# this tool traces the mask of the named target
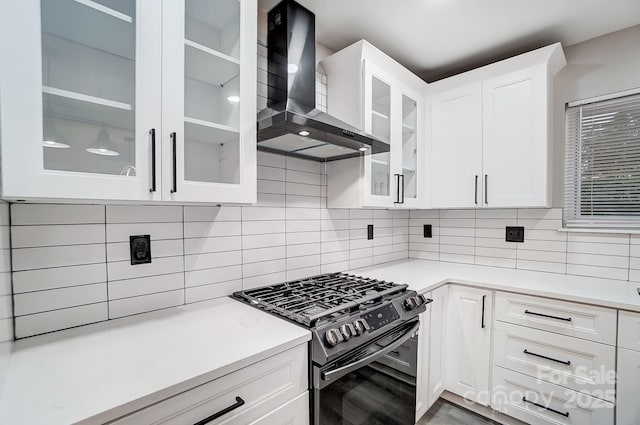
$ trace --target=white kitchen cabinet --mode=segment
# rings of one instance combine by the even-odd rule
[[[445,342],[446,346],[446,389],[465,398],[486,406],[489,404],[489,381],[491,365],[492,304],[493,292],[476,288],[450,285],[448,297],[449,297]]]
[[[640,351],[640,313],[637,313],[625,311],[619,311],[618,328],[618,345],[619,347],[637,351]]]
[[[329,207],[355,208],[364,207],[421,207],[424,202],[425,184],[423,160],[424,156],[424,91],[425,83],[416,76],[367,42],[362,40],[323,60],[322,64],[326,71],[329,83],[327,89],[328,113],[368,133],[390,145],[390,152],[372,154],[366,152],[362,157],[338,161],[332,161],[327,164],[327,203]]]
[[[115,421],[113,425],[156,424],[175,425],[196,423],[215,414],[220,414],[208,422],[214,425],[243,425],[248,424],[275,425],[284,424],[307,425],[309,417],[307,345],[303,344],[236,371],[123,417]]]
[[[0,134],[2,146],[2,197],[13,200],[37,199],[232,202],[255,202],[255,142],[256,0],[222,0],[214,2],[195,0],[157,2],[72,0],[49,1],[27,0],[18,2],[3,0],[0,5],[0,51],[4,59],[0,80]],[[240,97],[240,102],[230,102],[232,94]]]
[[[431,206],[435,208],[460,208],[481,206],[482,200],[482,184],[480,180],[482,173],[482,90],[480,84],[472,84],[434,95],[431,99],[431,124],[432,140],[429,158],[434,158],[429,163],[429,169],[431,185]]]
[[[428,161],[430,205],[435,208],[499,207],[549,207],[551,201],[550,178],[550,142],[553,130],[551,120],[553,109],[553,77],[567,63],[559,43],[430,84],[429,91],[431,102],[431,137],[428,141]]]
[[[637,425],[640,421],[640,351],[635,351],[624,348],[618,348],[617,384],[616,417],[616,421],[617,425]]]

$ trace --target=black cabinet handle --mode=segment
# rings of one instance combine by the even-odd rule
[[[526,314],[543,317],[559,320],[571,322],[573,318],[569,317],[567,318],[550,315],[539,313],[534,312],[527,310],[524,311],[525,315]]]
[[[400,174],[400,176],[402,180],[401,189],[402,187],[402,193],[401,204],[404,204],[405,200],[405,179],[403,174]]]
[[[477,206],[478,202],[478,175],[475,175],[475,186],[474,193],[475,193],[474,197],[474,201]]]
[[[193,425],[205,425],[226,414],[244,405],[245,401],[240,397],[235,397],[236,403],[198,422]]]
[[[152,128],[149,133],[150,133],[151,143],[151,185],[150,192],[156,192],[156,145],[155,128]]]
[[[400,204],[400,174],[394,174],[394,178],[396,179],[396,190],[397,188],[396,195],[396,199],[394,202],[394,204]]]
[[[488,204],[488,176],[489,175],[485,174],[484,179],[484,200],[485,204]]]
[[[177,137],[176,132],[172,132],[170,135],[172,142],[172,163],[173,171],[172,182],[172,186],[171,193],[177,193]]]
[[[531,352],[526,349],[524,349],[524,353],[533,356],[541,358],[555,362],[567,365],[571,365],[571,361],[565,361],[556,359],[546,356]]]
[[[481,328],[484,329],[485,327],[485,305],[486,295],[483,295],[482,300],[482,313],[481,324]]]
[[[522,400],[523,402],[528,403],[547,410],[557,414],[565,417],[569,417],[569,412],[563,412],[543,405],[526,399],[523,395]]]

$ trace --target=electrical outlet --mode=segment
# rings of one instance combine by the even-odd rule
[[[423,226],[423,237],[426,238],[432,238],[432,225],[430,224],[426,224],[424,225]]]
[[[372,224],[368,225],[367,226],[367,239],[370,240],[374,239],[374,232],[373,234],[374,229]]]
[[[521,243],[524,242],[524,227],[520,226],[506,226],[506,233],[505,240],[508,242],[517,242]]]
[[[130,236],[130,247],[131,265],[135,265],[142,264],[151,263],[150,235],[138,235],[134,236]]]

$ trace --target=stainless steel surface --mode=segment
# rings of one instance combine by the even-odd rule
[[[358,149],[365,148],[371,153],[387,152],[391,149],[388,144],[336,118],[316,109],[315,92],[316,57],[315,44],[315,15],[293,0],[284,0],[268,12],[268,28],[267,40],[268,62],[268,94],[267,108],[258,114],[258,149],[266,151],[283,153],[318,161],[326,161],[360,156],[364,153]],[[299,135],[301,131],[309,132],[306,136]]]

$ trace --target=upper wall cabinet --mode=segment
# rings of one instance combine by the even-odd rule
[[[20,1],[0,0],[0,51],[4,59],[0,76],[0,131],[2,151],[2,197],[9,199],[45,199],[226,202],[255,202],[255,140],[256,0],[195,0],[152,2],[129,0],[26,0]]]
[[[431,136],[428,142],[428,160],[430,203],[433,208],[514,207],[549,207],[551,199],[550,178],[550,142],[552,138],[553,80],[555,75],[566,63],[561,46],[556,44],[441,81],[429,86],[431,113]]]
[[[360,158],[328,162],[327,167],[327,207],[419,207],[423,205],[425,189],[424,167],[422,162],[424,141],[424,89],[426,84],[416,76],[368,43],[362,40],[323,60],[323,64],[328,78],[327,96],[329,113],[389,144],[390,152],[370,155],[366,153]]]

